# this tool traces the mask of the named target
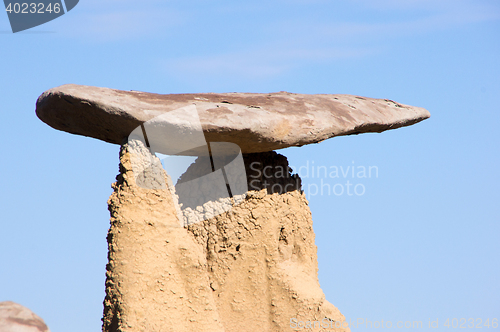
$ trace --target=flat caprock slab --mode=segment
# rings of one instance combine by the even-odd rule
[[[93,137],[111,143],[122,144],[133,130],[148,122],[161,128],[175,128],[181,132],[194,132],[200,127],[207,142],[229,142],[237,144],[244,153],[266,152],[293,146],[299,146],[319,142],[332,137],[370,132],[380,132],[414,124],[430,117],[430,113],[422,108],[405,105],[386,99],[375,99],[349,95],[318,94],[312,95],[282,92],[274,93],[206,93],[184,94],[158,94],[134,91],[124,91],[105,88],[68,84],[48,90],[37,99],[36,113],[39,118],[53,128],[75,134]],[[193,117],[181,119],[183,115],[182,108],[188,108],[192,110],[194,105],[199,119]],[[173,140],[166,140],[159,145],[157,150],[169,150],[169,145],[178,144]]]

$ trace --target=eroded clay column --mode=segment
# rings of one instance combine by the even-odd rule
[[[214,301],[207,274],[207,263],[202,248],[194,241],[192,236],[180,225],[172,194],[168,189],[169,180],[158,159],[145,148],[139,140],[122,146],[120,153],[120,173],[117,177],[117,182],[113,184],[114,192],[108,202],[111,215],[111,224],[108,235],[109,261],[107,267],[106,296],[104,304],[103,332],[125,331],[163,332],[202,331],[224,331]],[[147,167],[150,171],[142,179],[151,183],[156,189],[146,188],[136,185],[137,174],[133,170],[133,162],[150,164],[151,160],[156,161],[156,168]]]
[[[317,253],[311,215],[305,195],[302,190],[300,178],[291,172],[286,157],[275,152],[246,154],[244,157],[249,190],[244,201],[235,206],[231,210],[204,221],[187,226],[203,249],[207,258],[209,279],[220,316],[226,332],[277,331],[294,331],[294,322],[316,321],[323,323],[307,331],[349,331],[345,318],[338,309],[326,300],[318,280],[318,270]],[[196,163],[191,165],[186,174],[198,172]]]

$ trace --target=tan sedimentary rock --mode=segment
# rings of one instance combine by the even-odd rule
[[[319,286],[316,250],[311,216],[305,196],[300,189],[300,178],[289,174],[286,158],[274,152],[244,155],[246,167],[254,162],[253,170],[272,165],[272,173],[285,169],[279,176],[267,178],[265,185],[258,173],[248,172],[252,190],[247,193],[245,200],[228,211],[208,220],[185,227],[180,227],[178,211],[175,206],[176,196],[169,191],[169,180],[165,172],[154,173],[158,181],[166,184],[158,189],[144,189],[137,185],[132,164],[144,156],[146,150],[128,145],[122,147],[120,159],[120,174],[113,186],[115,190],[110,199],[111,225],[108,236],[109,249],[103,331],[177,331],[292,331],[291,319],[304,321],[343,322],[344,318],[336,308],[326,300]],[[186,173],[195,173],[200,169],[195,162]]]
[[[158,94],[134,91],[123,91],[105,88],[68,84],[45,91],[38,99],[36,113],[41,120],[54,128],[76,134],[93,137],[111,143],[122,144],[134,129],[145,123],[150,122],[149,131],[160,130],[168,136],[156,139],[155,151],[169,154],[173,148],[177,154],[199,155],[199,151],[177,151],[176,147],[180,142],[175,139],[188,130],[195,132],[202,129],[207,142],[229,142],[237,144],[243,153],[265,152],[293,146],[300,146],[318,142],[337,136],[383,131],[411,125],[430,117],[429,112],[423,108],[405,105],[386,99],[377,99],[350,95],[320,94],[309,95],[284,92],[272,93],[210,93],[188,94]],[[187,112],[177,110],[188,107],[195,107],[202,128],[193,126],[196,122],[187,123],[184,117]],[[177,132],[170,136],[169,132]]]
[[[313,222],[306,198],[300,187],[300,177],[291,175],[288,171],[288,163],[285,157],[274,152],[244,155],[246,167],[253,165],[247,172],[251,190],[247,194],[245,201],[227,212],[206,221],[189,225],[188,230],[195,235],[197,241],[204,249],[208,265],[208,273],[219,313],[226,331],[293,331],[291,320],[322,322],[323,326],[344,325],[344,317],[339,310],[326,300],[318,281],[317,249],[314,242]],[[262,178],[263,168],[272,166],[266,173],[274,176]],[[317,328],[310,331],[322,330]],[[339,331],[350,330],[346,328]]]
[[[120,163],[120,173],[113,185],[114,191],[108,202],[111,216],[111,225],[108,233],[109,261],[107,266],[106,297],[104,303],[103,331],[113,332],[117,331],[172,332],[195,331],[224,331],[214,300],[207,273],[207,263],[203,250],[194,240],[193,236],[180,226],[172,195],[166,187],[155,189],[144,189],[137,185],[132,164],[134,160],[128,145],[121,148]],[[164,172],[153,174],[149,180],[156,180],[168,185],[168,178]],[[142,157],[137,152],[136,157]]]

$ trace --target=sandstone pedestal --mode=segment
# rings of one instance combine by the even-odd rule
[[[323,322],[323,326],[341,326],[345,319],[336,308],[326,300],[319,286],[316,249],[311,216],[304,193],[300,190],[300,178],[290,175],[286,158],[274,152],[244,155],[245,164],[248,168],[249,191],[243,201],[230,210],[208,220],[182,227],[176,207],[176,196],[171,194],[172,187],[167,174],[163,172],[156,173],[158,183],[165,183],[166,187],[158,189],[146,189],[137,185],[132,165],[133,159],[145,155],[137,153],[126,144],[121,148],[120,169],[109,204],[111,225],[108,236],[109,249],[103,331],[109,332],[122,331],[215,331],[292,331],[291,320]],[[273,167],[265,174],[275,174],[263,180],[262,169],[267,166]],[[186,173],[196,173],[199,167],[195,162]],[[349,331],[346,324],[338,331]],[[321,331],[317,328],[310,331]]]

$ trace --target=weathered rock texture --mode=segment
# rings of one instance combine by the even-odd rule
[[[253,170],[273,164],[273,174],[281,174],[264,182],[258,173],[249,173],[249,182],[254,181],[244,201],[229,211],[210,219],[185,228],[180,226],[178,211],[175,206],[176,197],[167,189],[144,189],[136,184],[132,164],[137,155],[127,143],[121,150],[119,175],[109,202],[111,225],[108,236],[109,249],[103,331],[146,331],[150,332],[183,331],[291,331],[290,319],[317,321],[326,320],[341,322],[345,319],[336,308],[326,300],[318,282],[316,249],[311,217],[306,198],[299,187],[300,179],[289,174],[286,158],[274,152],[244,156],[246,166],[254,162]],[[167,174],[156,180],[172,187]],[[195,163],[188,172],[199,172]],[[322,330],[318,327],[311,331]]]
[[[180,227],[177,213],[171,193],[166,188],[154,189],[144,189],[136,184],[132,165],[133,159],[128,146],[121,149],[120,164],[120,174],[113,186],[115,191],[108,201],[111,218],[111,226],[108,234],[109,254],[109,262],[107,266],[106,297],[104,303],[103,331],[181,332],[186,331],[224,331],[209,283],[206,258],[203,253],[203,249],[185,229]],[[155,172],[156,180],[168,184],[169,180],[165,173],[160,173],[163,178],[159,178]]]
[[[0,302],[0,332],[50,332],[44,320],[27,308],[19,304],[9,301]]]
[[[327,302],[318,282],[317,250],[314,241],[311,215],[306,198],[300,188],[300,178],[289,173],[288,163],[285,157],[274,152],[253,154],[244,156],[246,166],[253,164],[252,171],[248,171],[249,188],[258,189],[249,191],[244,202],[225,213],[203,222],[189,225],[188,229],[203,248],[207,261],[208,273],[219,313],[226,331],[291,331],[290,319],[294,318],[300,321],[320,321],[324,319],[340,322],[344,322],[344,317],[331,303]],[[265,166],[273,167],[265,173],[274,177],[261,178]]]
[[[384,131],[414,124],[430,117],[429,112],[422,108],[404,105],[385,99],[377,99],[347,95],[330,95],[324,94],[308,95],[283,92],[266,94],[246,93],[157,94],[133,91],[125,91],[69,84],[48,90],[38,98],[36,112],[38,117],[53,128],[71,133],[93,137],[111,143],[122,144],[132,131],[142,124],[155,119],[148,130],[157,128],[161,131],[184,133],[188,131],[195,132],[202,129],[192,125],[200,123],[207,142],[229,142],[237,144],[243,153],[265,152],[288,147],[316,143],[335,136]],[[159,139],[154,151],[169,154],[173,150],[180,154],[199,155],[200,151],[176,151],[180,142],[175,140],[177,136],[166,139]],[[173,112],[184,107],[191,107],[195,105],[199,118],[199,122],[186,123],[183,117],[187,112]]]

